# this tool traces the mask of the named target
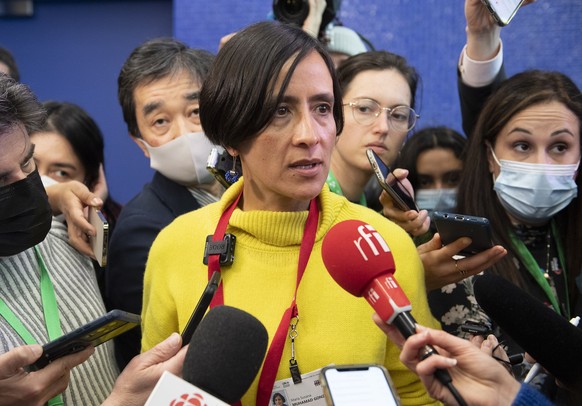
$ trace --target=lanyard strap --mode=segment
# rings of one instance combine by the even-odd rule
[[[242,191],[230,206],[229,206],[221,216],[217,225],[212,241],[222,241],[225,235],[229,220],[242,196]],[[208,260],[208,279],[210,280],[215,271],[221,272],[219,260],[220,258],[220,254],[213,255],[209,255]],[[224,304],[223,282],[222,283],[222,278],[210,304],[210,308]]]
[[[331,170],[330,170],[327,177],[326,182],[331,192],[341,196],[344,196],[343,192],[339,183]],[[367,200],[364,192],[362,194],[359,201],[360,206],[361,205],[367,207]]]
[[[268,405],[275,381],[285,344],[287,333],[291,319],[298,316],[298,310],[296,302],[297,291],[308,262],[310,254],[314,245],[318,222],[319,212],[315,198],[310,202],[309,213],[305,227],[299,254],[298,268],[295,291],[290,305],[283,315],[272,342],[267,352],[261,374],[259,380],[256,404],[260,406],[264,405]]]
[[[285,344],[289,324],[292,318],[298,316],[298,310],[296,302],[297,291],[308,262],[315,240],[319,217],[319,211],[316,199],[312,199],[309,206],[309,213],[306,222],[300,249],[295,291],[290,305],[285,311],[266,355],[262,371],[259,380],[256,405],[268,405]],[[221,241],[224,236],[229,220],[241,197],[242,192],[222,215],[213,236],[213,241]],[[215,270],[220,272],[219,255],[210,255],[208,261],[208,274],[210,278]],[[221,282],[210,306],[216,306],[224,304],[224,296]]]
[[[41,299],[43,310],[45,324],[50,341],[62,336],[62,332],[57,302],[54,287],[44,260],[37,245],[34,248],[35,254],[40,270],[40,277]],[[4,300],[0,296],[0,314],[22,339],[28,345],[37,343],[33,336],[16,315],[8,306]],[[48,401],[49,406],[59,406],[64,404],[60,394]]]
[[[557,298],[548,282],[540,271],[540,267],[531,253],[522,241],[521,241],[511,229],[510,234],[511,240],[517,251],[518,255],[526,268],[544,292],[551,303],[554,309],[557,313],[562,315],[562,311]],[[568,314],[562,316],[569,317],[570,311],[567,277],[566,265],[563,247],[557,226],[553,219],[551,222],[551,232],[557,246],[558,255],[560,263],[564,272],[564,276],[566,303],[566,310]]]

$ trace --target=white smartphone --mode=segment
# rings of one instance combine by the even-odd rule
[[[524,0],[482,0],[482,1],[488,9],[499,26],[506,26],[511,20],[514,16]]]
[[[373,406],[392,406],[400,404],[399,398],[395,390],[387,370],[382,365],[368,364],[361,365],[331,365],[323,368],[320,373],[320,378],[326,401],[329,406],[358,406],[362,405]]]
[[[96,228],[96,236],[90,236],[89,240],[94,254],[99,265],[103,268],[107,263],[108,245],[109,229],[109,225],[102,212],[94,207],[89,207],[88,221]]]

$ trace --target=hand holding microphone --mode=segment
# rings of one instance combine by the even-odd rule
[[[386,242],[372,226],[357,220],[349,220],[338,223],[330,229],[323,241],[322,248],[322,255],[323,261],[332,278],[344,289],[353,295],[359,297],[364,296],[384,322],[395,326],[405,339],[416,334],[416,323],[410,312],[411,304],[394,277],[395,267],[393,256]],[[453,386],[450,374],[445,369],[435,369],[435,376],[443,385],[447,386],[459,404],[464,405],[464,401]],[[429,345],[424,345],[421,350],[422,359],[438,353]]]
[[[481,349],[469,341],[451,335],[443,331],[430,329],[422,326],[418,326],[418,333],[405,341],[395,327],[384,323],[375,313],[374,321],[402,350],[400,358],[404,365],[420,377],[430,396],[446,404],[455,404],[455,400],[447,388],[442,385],[434,376],[435,369],[447,369],[451,374],[456,386],[469,405],[510,405],[520,389],[520,385],[499,362],[492,358],[492,351],[498,343],[496,338],[492,334],[480,344]],[[426,345],[438,346],[439,354],[419,361],[418,352]]]

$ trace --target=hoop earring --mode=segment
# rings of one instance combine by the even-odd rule
[[[236,154],[233,158],[233,164],[232,169],[226,172],[224,176],[227,182],[231,184],[235,183],[240,177],[240,175],[236,169],[237,156]]]

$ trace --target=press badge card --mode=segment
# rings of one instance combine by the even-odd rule
[[[282,400],[284,405],[291,406],[307,405],[314,406],[326,406],[326,401],[323,392],[319,377],[321,369],[320,369],[301,375],[303,381],[298,384],[294,384],[292,378],[276,381],[273,388],[271,398],[272,400],[276,396]]]

